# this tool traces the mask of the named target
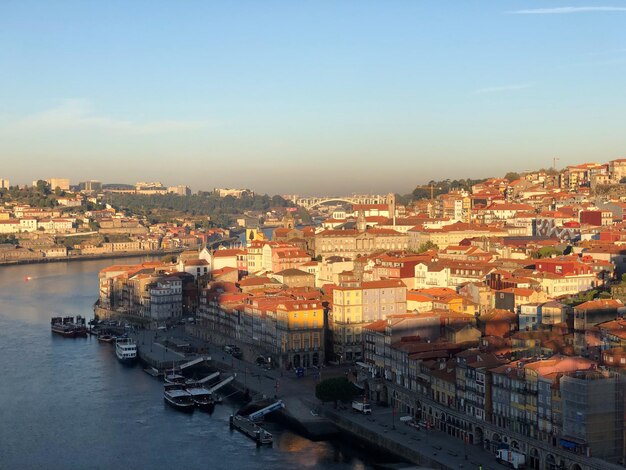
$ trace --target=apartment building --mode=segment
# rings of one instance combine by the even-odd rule
[[[334,350],[339,360],[351,361],[362,359],[362,329],[364,325],[383,319],[388,315],[406,313],[406,286],[400,280],[382,280],[378,281],[356,282],[351,284],[338,286],[333,289],[332,330]]]

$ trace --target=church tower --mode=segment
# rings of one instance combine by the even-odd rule
[[[389,216],[393,221],[393,225],[395,225],[396,207],[396,195],[393,193],[389,193],[386,198],[388,207],[389,215]]]
[[[283,228],[290,229],[294,229],[295,227],[295,221],[293,216],[291,212],[287,212],[282,221]]]
[[[366,224],[365,211],[360,211],[358,212],[357,219],[357,230],[360,232],[365,232],[367,226]]]

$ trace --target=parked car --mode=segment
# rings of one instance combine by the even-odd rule
[[[364,400],[354,400],[352,403],[352,410],[356,412],[359,412],[366,415],[371,413],[372,412],[370,404]]]

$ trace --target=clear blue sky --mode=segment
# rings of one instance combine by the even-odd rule
[[[194,190],[218,187],[248,187],[261,192],[310,194],[393,191],[403,193],[431,179],[490,176],[550,166],[555,155],[561,165],[626,157],[626,0],[589,1],[381,0],[305,1],[52,1],[4,1],[0,2],[0,176],[19,184],[53,176],[130,183],[141,180],[159,180],[166,184],[189,184]]]

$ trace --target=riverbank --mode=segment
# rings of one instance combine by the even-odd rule
[[[235,374],[235,380],[228,386],[243,396],[247,392],[255,401],[281,399],[285,404],[285,408],[276,413],[275,419],[313,440],[322,440],[342,435],[359,444],[361,448],[387,455],[418,465],[441,470],[457,470],[461,468],[477,468],[482,465],[483,470],[503,470],[508,468],[496,462],[495,456],[478,446],[464,445],[462,441],[450,438],[446,433],[434,430],[418,430],[400,423],[399,417],[392,413],[391,408],[374,406],[372,415],[368,416],[353,412],[348,405],[336,410],[332,405],[321,403],[315,396],[315,386],[320,380],[345,375],[351,365],[325,367],[320,370],[310,368],[304,377],[296,377],[294,372],[275,369],[266,370],[254,364],[253,352],[243,346],[243,359],[237,359],[223,351],[220,347],[189,335],[180,327],[156,335],[154,341],[161,345],[144,343],[144,348],[161,349],[164,341],[181,342],[200,349],[203,353],[210,356],[212,369],[228,374]]]
[[[176,249],[166,250],[137,251],[131,252],[107,253],[99,254],[77,255],[62,257],[27,259],[4,261],[0,261],[0,266],[8,266],[32,264],[44,264],[60,262],[96,260],[116,259],[147,256],[163,256],[180,253],[185,250],[181,247]]]

